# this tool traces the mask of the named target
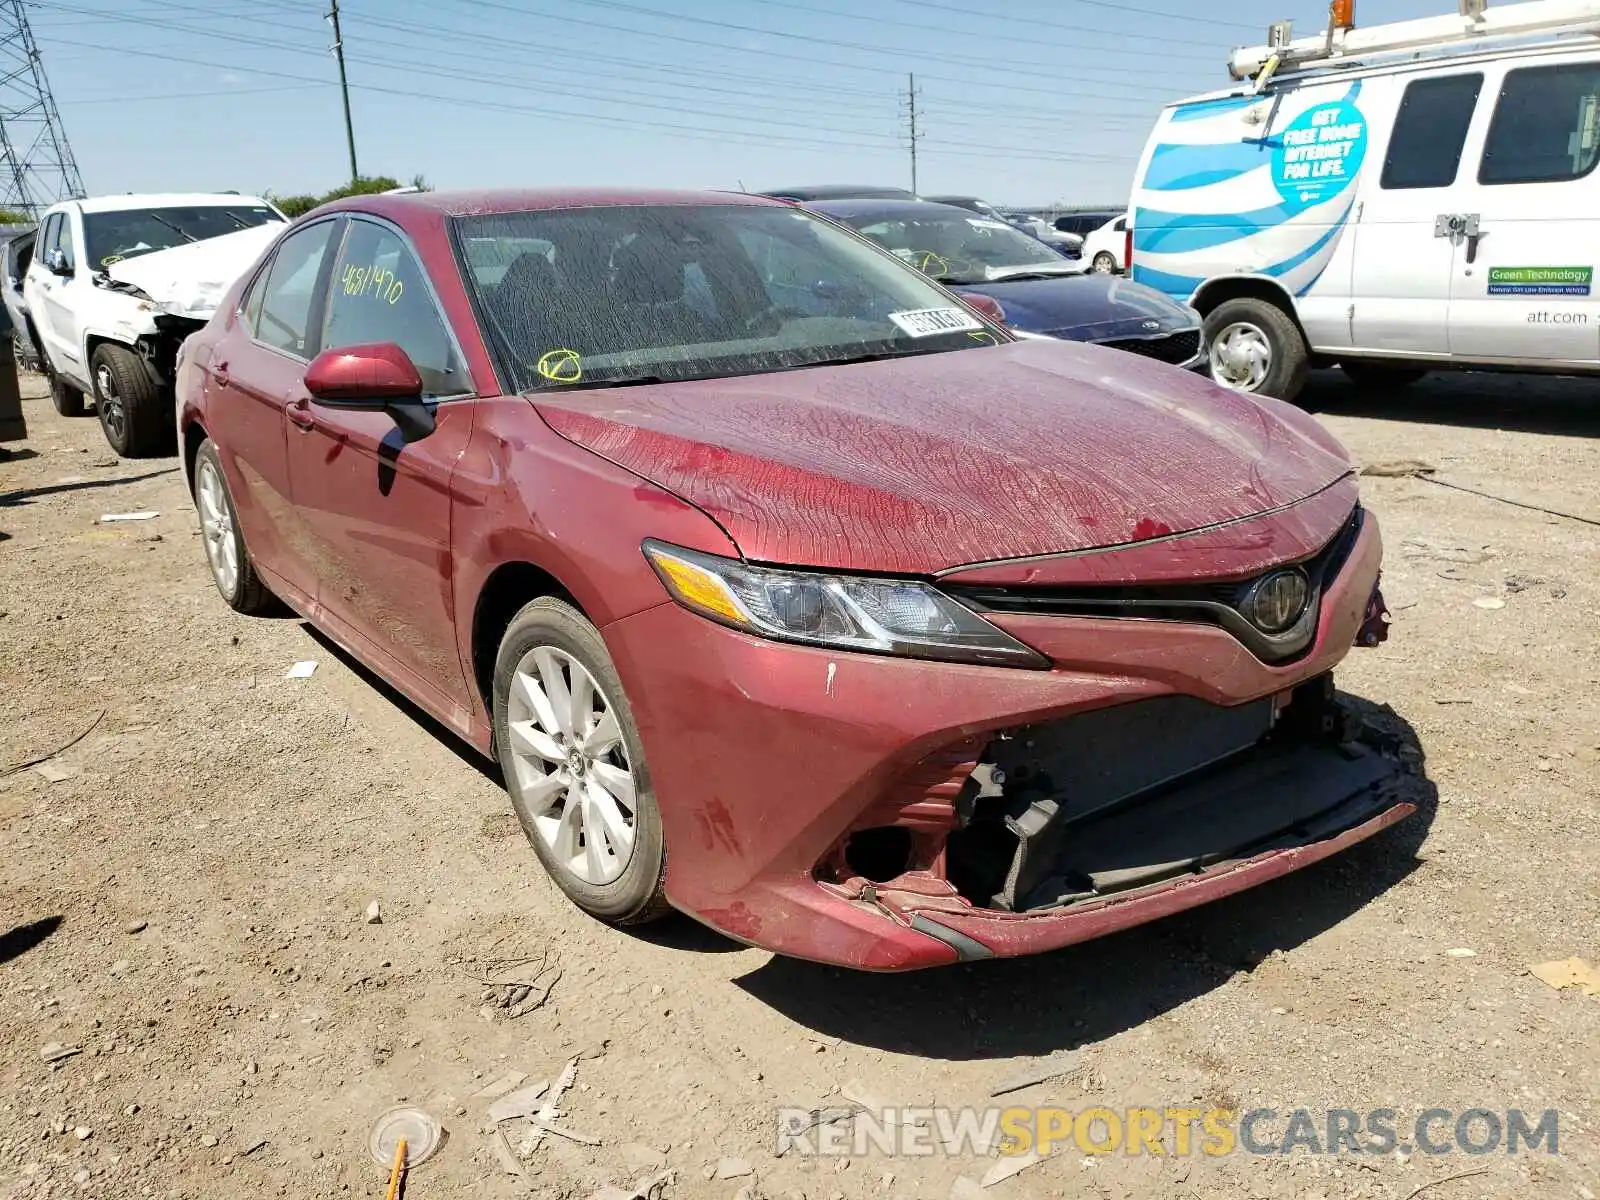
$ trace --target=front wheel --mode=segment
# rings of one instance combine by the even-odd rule
[[[1206,316],[1204,328],[1209,350],[1210,375],[1215,382],[1240,391],[1263,394],[1287,401],[1295,398],[1303,387],[1308,367],[1309,351],[1296,323],[1280,308],[1266,300],[1246,296],[1221,303]]]
[[[157,385],[136,355],[122,346],[103,344],[95,350],[91,360],[91,371],[98,415],[109,444],[122,457],[143,457],[176,451],[172,406],[164,403]]]
[[[1093,273],[1108,274],[1115,274],[1118,268],[1115,257],[1111,253],[1103,251],[1096,254],[1092,260],[1091,269]]]
[[[642,923],[664,914],[665,839],[637,731],[617,672],[597,630],[574,607],[554,597],[541,597],[523,607],[510,624],[499,648],[493,685],[494,727],[498,755],[514,808],[525,833],[550,877],[577,906],[597,918],[619,925]]]

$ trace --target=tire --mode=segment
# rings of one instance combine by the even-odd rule
[[[1205,317],[1204,330],[1210,356],[1209,370],[1213,381],[1233,389],[1293,401],[1303,387],[1308,369],[1309,352],[1299,328],[1288,314],[1271,302],[1253,297],[1242,297],[1222,302]]]
[[[275,598],[258,576],[247,549],[217,448],[210,439],[205,439],[196,453],[194,473],[194,497],[201,524],[203,543],[214,582],[223,598],[233,610],[247,615],[263,612],[275,603]]]
[[[499,648],[493,682],[493,718],[496,747],[513,807],[528,839],[553,882],[583,911],[613,925],[633,925],[656,919],[669,911],[663,888],[666,855],[662,827],[633,717],[612,661],[597,630],[571,605],[553,597],[541,597],[524,606],[511,621]],[[587,714],[560,723],[561,696],[583,686],[577,673],[584,672],[595,694]],[[584,750],[584,730],[600,740]],[[623,832],[631,839],[623,852]]]
[[[119,345],[103,344],[96,349],[91,359],[91,372],[98,415],[109,445],[122,457],[146,457],[177,453],[173,406],[164,401],[159,387],[134,353]]]
[[[51,371],[49,375],[52,403],[58,414],[68,417],[79,417],[84,415],[86,410],[84,393],[61,379],[60,376]]]
[[[1118,272],[1118,268],[1115,256],[1109,252],[1103,251],[1095,255],[1091,264],[1092,273],[1109,274],[1114,274]]]
[[[1419,381],[1429,373],[1429,369],[1377,362],[1370,362],[1358,360],[1340,362],[1341,371],[1354,383],[1361,386],[1389,388],[1393,389],[1406,387]]]

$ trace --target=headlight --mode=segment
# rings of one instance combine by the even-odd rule
[[[953,661],[1037,668],[1048,667],[1048,660],[929,584],[913,580],[858,577],[768,568],[646,540],[642,550],[671,595],[684,606],[719,623],[765,638],[857,651]]]

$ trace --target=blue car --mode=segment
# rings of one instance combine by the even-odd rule
[[[989,296],[1004,309],[1004,324],[1016,333],[1107,345],[1193,370],[1206,362],[1201,319],[1195,310],[1154,289],[1116,276],[1084,274],[1084,264],[1061,257],[1043,243],[1003,222],[962,208],[916,200],[854,198],[810,201],[804,206],[848,226],[958,292]]]

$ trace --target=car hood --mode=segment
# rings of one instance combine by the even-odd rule
[[[534,393],[529,399],[557,433],[695,504],[723,526],[746,557],[756,561],[906,574],[930,574],[977,562],[1103,547],[1195,530],[1285,507],[1323,489],[1352,470],[1344,450],[1313,418],[1282,403],[1225,390],[1200,377],[1113,350],[1049,339],[907,358],[718,380]]]
[[[1199,319],[1193,309],[1148,286],[1110,275],[1079,275],[1057,278],[954,285],[954,291],[984,294],[1000,302],[1006,313],[1006,324],[1014,329],[1078,341],[1096,341],[1155,336],[1160,333],[1198,327]]]
[[[164,311],[201,320],[209,319],[229,288],[256,260],[286,226],[279,221],[123,260],[106,268],[105,273],[114,280],[136,286]]]

